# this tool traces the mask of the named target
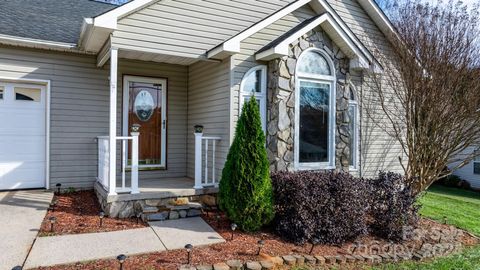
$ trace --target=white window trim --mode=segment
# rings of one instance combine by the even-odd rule
[[[124,76],[123,81],[123,110],[122,114],[123,120],[123,127],[122,128],[123,136],[129,136],[128,123],[129,96],[129,82],[134,81],[132,82],[149,83],[162,84],[162,117],[164,117],[165,124],[162,125],[161,136],[161,164],[145,164],[139,165],[140,169],[152,168],[157,169],[166,169],[166,150],[167,144],[166,144],[167,122],[168,124],[167,117],[167,79],[136,76]],[[128,150],[127,146],[125,157],[127,160],[125,160],[126,168],[131,168],[131,165],[128,165]],[[140,135],[142,131],[142,127],[140,127]]]
[[[267,110],[266,108],[267,86],[267,66],[263,65],[258,65],[248,70],[243,77],[240,86],[240,93],[239,112],[241,113],[245,99],[252,96],[252,94],[252,92],[243,90],[244,88],[246,78],[256,71],[260,70],[262,71],[261,80],[261,92],[259,93],[257,92],[253,93],[253,95],[256,99],[260,100],[260,110],[262,126],[263,131],[266,133],[266,115]]]
[[[310,48],[302,52],[297,62],[295,80],[295,124],[294,131],[295,135],[294,142],[294,164],[295,170],[310,170],[335,169],[335,140],[336,118],[336,78],[334,69],[335,65],[329,55],[325,51],[314,48]],[[300,151],[299,146],[299,133],[300,115],[299,111],[300,105],[300,101],[299,94],[301,81],[306,81],[330,84],[330,95],[329,106],[330,110],[329,117],[329,128],[328,132],[329,140],[328,150],[329,162],[319,162],[311,163],[299,162],[299,155]],[[308,51],[314,51],[321,54],[326,60],[330,67],[332,76],[324,75],[319,75],[313,76],[310,74],[304,74],[298,71],[299,64],[304,56]]]
[[[359,117],[359,105],[358,103],[356,87],[352,84],[348,86],[351,87],[354,96],[354,100],[349,99],[348,107],[349,106],[354,106],[355,110],[355,116],[354,114],[355,119],[353,119],[354,123],[354,139],[353,152],[354,150],[353,156],[354,162],[349,167],[349,171],[355,172],[358,171],[359,165],[359,147],[360,143],[359,138],[360,138],[359,134],[360,130]],[[351,146],[350,151],[352,151],[352,147]],[[350,121],[352,121],[351,118]]]

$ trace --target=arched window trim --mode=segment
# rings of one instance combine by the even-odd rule
[[[353,164],[350,164],[349,169],[351,171],[358,171],[359,165],[359,161],[360,155],[359,157],[360,150],[359,152],[360,139],[359,141],[360,135],[360,122],[359,124],[360,119],[359,106],[358,99],[357,90],[354,84],[350,82],[349,87],[349,91],[353,91],[353,99],[349,99],[348,106],[354,108],[354,119],[350,119],[350,121],[354,121],[354,134],[353,145],[354,146],[349,149],[353,152]]]
[[[242,108],[244,103],[246,99],[253,95],[256,99],[260,101],[260,110],[262,126],[265,133],[266,131],[266,100],[267,94],[266,96],[267,88],[267,65],[258,65],[248,70],[243,77],[240,86],[240,93],[239,112],[241,113]],[[244,91],[246,80],[250,75],[259,70],[261,70],[261,77],[260,92]]]
[[[315,48],[309,48],[302,52],[302,53],[297,61],[295,76],[295,124],[294,131],[295,135],[294,142],[294,166],[296,170],[308,170],[331,169],[335,169],[335,145],[336,123],[336,81],[335,66],[333,61],[329,55],[323,50]],[[330,84],[329,117],[329,124],[328,137],[329,141],[328,150],[328,162],[317,162],[305,163],[299,162],[300,150],[299,144],[300,138],[299,139],[300,117],[300,100],[299,96],[300,84],[301,81],[306,81]],[[322,55],[328,63],[332,75],[306,74],[298,71],[300,63],[305,55],[305,52],[314,51]]]

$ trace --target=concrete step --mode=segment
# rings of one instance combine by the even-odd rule
[[[143,221],[147,222],[152,221],[161,221],[170,219],[171,220],[190,217],[196,217],[201,215],[203,207],[202,203],[196,202],[190,202],[186,200],[187,203],[182,205],[174,205],[168,204],[164,206],[148,206],[145,202],[141,201],[139,203],[141,213],[141,217]]]

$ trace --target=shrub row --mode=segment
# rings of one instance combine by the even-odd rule
[[[404,226],[415,224],[417,214],[417,210],[414,204],[415,199],[410,190],[403,186],[404,180],[401,175],[390,173],[381,173],[377,179],[369,179],[357,178],[347,173],[303,171],[290,173],[286,172],[273,173],[272,178],[276,216],[274,222],[274,230],[286,240],[301,244],[308,242],[327,244],[340,244],[344,242],[353,240],[359,236],[365,234],[370,228],[372,233],[391,240],[398,240],[402,238]]]

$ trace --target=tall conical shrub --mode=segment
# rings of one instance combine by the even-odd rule
[[[266,142],[264,133],[262,129],[261,119],[257,101],[252,97],[249,101],[244,104],[236,129],[234,140],[230,148],[224,168],[222,172],[222,178],[220,182],[219,199],[220,208],[225,211],[229,219],[236,223],[240,228],[246,231],[255,231],[272,220],[274,215],[273,206],[273,197],[272,186],[269,173],[269,164],[265,147]]]

